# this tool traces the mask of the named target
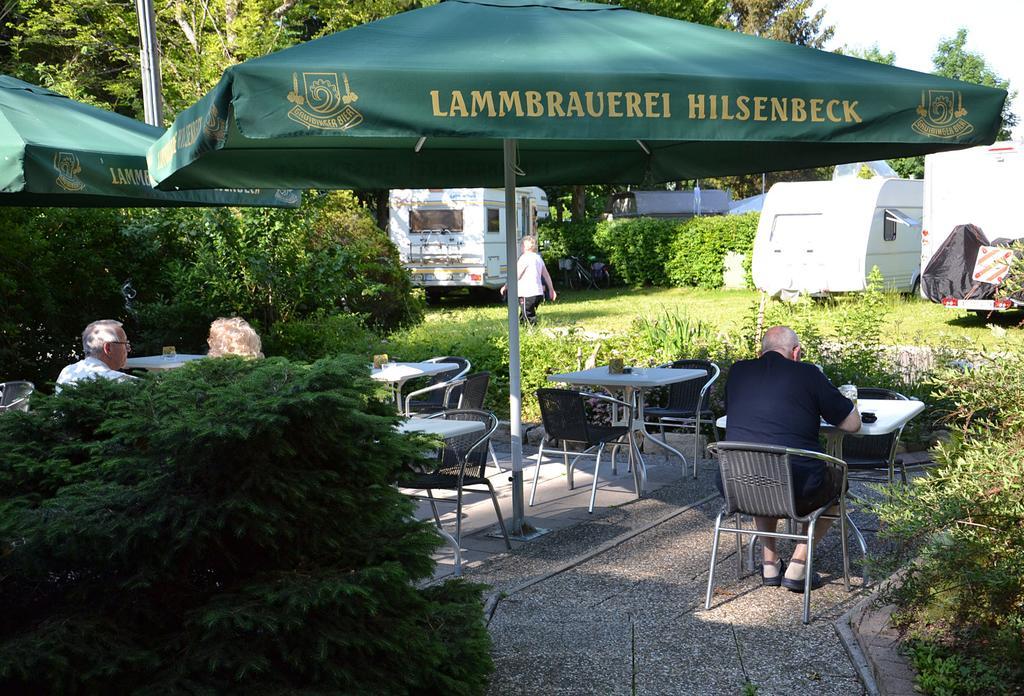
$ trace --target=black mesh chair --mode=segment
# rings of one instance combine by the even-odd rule
[[[472,366],[468,359],[455,356],[443,356],[429,359],[423,362],[436,363],[448,363],[452,364],[452,369],[433,375],[429,378],[426,386],[415,390],[406,395],[405,402],[405,415],[437,413],[449,407],[451,400],[450,395],[451,391],[464,376],[468,374]]]
[[[720,535],[726,533],[736,533],[738,569],[741,574],[743,566],[741,535],[768,536],[798,540],[808,544],[803,605],[803,624],[809,623],[814,551],[814,525],[819,518],[839,518],[845,588],[850,591],[849,562],[846,542],[848,525],[854,525],[847,515],[844,492],[846,488],[846,464],[841,460],[818,452],[750,443],[725,441],[709,445],[709,450],[717,457],[720,469],[725,502],[716,519],[704,609],[710,609]],[[823,506],[803,515],[798,514],[792,485],[790,455],[818,459],[835,471],[842,484],[833,498]],[[806,524],[806,533],[761,532],[756,529],[743,528],[739,515],[780,518]],[[723,516],[735,515],[735,525],[729,528],[722,525]],[[828,510],[836,505],[839,509],[839,515],[828,514]]]
[[[658,426],[660,434],[665,438],[665,428],[673,428],[685,431],[691,431],[695,434],[693,465],[693,477],[697,476],[700,431],[702,426],[710,426],[710,440],[717,439],[714,415],[710,408],[710,399],[713,386],[720,374],[720,370],[716,364],[707,360],[690,359],[676,361],[659,366],[663,368],[704,370],[706,375],[705,379],[694,379],[669,385],[668,405],[664,407],[645,407],[644,416],[646,425]]]
[[[843,437],[842,454],[850,472],[850,479],[867,480],[878,480],[877,475],[883,470],[887,473],[887,483],[892,484],[895,478],[895,468],[899,468],[902,483],[908,482],[903,459],[895,454],[903,427],[891,433],[886,435],[870,435],[858,436],[854,434],[848,434]],[[891,390],[879,388],[858,388],[858,399],[897,400],[909,400],[906,396]]]
[[[483,410],[491,373],[485,371],[472,374],[457,381],[453,386],[449,394],[449,399],[458,409],[466,409]]]
[[[587,413],[586,402],[593,399],[605,402],[628,411],[627,424],[633,421],[634,408],[632,404],[606,396],[563,389],[547,388],[536,391],[547,438],[561,442],[569,490],[574,488],[573,473],[577,459],[582,456],[594,456],[596,460],[590,501],[588,512],[593,513],[602,455],[607,444],[619,445],[625,442],[629,448],[629,460],[632,467],[638,498],[641,490],[638,468],[634,459],[634,445],[631,428],[624,426],[603,426],[592,422]],[[533,484],[529,504],[534,504],[539,475],[539,471],[544,451],[543,439],[537,455]],[[587,446],[583,452],[574,452],[571,464],[569,458],[568,443],[581,444]]]
[[[449,395],[448,400],[460,409],[468,409],[483,410],[490,379],[490,373],[485,371],[466,376],[453,385]],[[493,464],[500,471],[505,471],[499,463],[492,444],[489,440],[488,445],[488,453]]]
[[[35,388],[33,383],[26,381],[11,381],[0,383],[0,412],[13,411],[20,411],[27,412],[29,409],[29,399]]]
[[[425,495],[413,494],[413,498],[429,500],[436,525],[441,529],[441,524],[432,490],[456,490],[456,544],[461,547],[461,534],[463,497],[465,492],[485,492],[490,494],[507,549],[512,549],[494,487],[485,475],[489,440],[497,427],[498,421],[494,414],[485,411],[461,409],[440,412],[428,417],[467,421],[478,421],[484,425],[484,429],[465,435],[446,438],[432,469],[428,471],[419,472],[412,478],[401,482],[401,488],[425,490]]]

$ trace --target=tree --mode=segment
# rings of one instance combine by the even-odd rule
[[[635,11],[706,25],[714,25],[727,9],[727,0],[597,0],[600,2],[619,5]]]
[[[934,73],[941,76],[1010,91],[1009,81],[1002,78],[989,67],[981,54],[966,49],[967,36],[968,32],[966,28],[960,27],[954,37],[941,40],[933,57]],[[1002,124],[996,139],[1005,140],[1010,139],[1012,130],[1020,120],[1010,109],[1010,105],[1017,92],[1010,92],[1002,112]]]
[[[834,26],[823,26],[825,10],[819,10],[811,15],[813,0],[731,0],[727,12],[721,21],[727,26],[744,33],[762,37],[820,49],[834,35]]]
[[[890,51],[883,54],[877,42],[865,48],[849,47],[845,45],[835,52],[839,54],[887,65],[895,65],[896,57],[895,52]]]

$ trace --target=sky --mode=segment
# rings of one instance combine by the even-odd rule
[[[955,36],[957,28],[964,27],[968,30],[966,49],[983,55],[988,66],[1002,78],[1010,80],[1010,91],[1019,93],[1013,104],[1013,111],[1024,121],[1024,21],[1024,2],[1015,0],[815,0],[814,9],[825,9],[825,24],[835,26],[835,37],[823,47],[831,51],[844,45],[853,48],[867,48],[876,42],[883,53],[895,52],[897,66],[930,73],[933,67],[931,58],[941,39]],[[1013,131],[1015,140],[1024,138],[1024,122]]]

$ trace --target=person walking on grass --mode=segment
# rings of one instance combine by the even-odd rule
[[[517,264],[517,285],[520,308],[520,323],[534,325],[536,321],[536,309],[544,297],[546,286],[551,301],[555,301],[557,297],[551,278],[542,258],[537,252],[537,239],[532,236],[527,236],[522,239],[522,251]],[[500,290],[503,298],[507,291],[507,286],[503,285]]]

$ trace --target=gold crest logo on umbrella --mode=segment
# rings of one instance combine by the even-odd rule
[[[356,126],[363,121],[363,116],[351,105],[360,97],[351,89],[347,73],[342,73],[343,95],[337,73],[302,72],[302,90],[300,94],[298,73],[293,73],[292,91],[287,95],[287,100],[295,105],[288,113],[289,118],[309,128],[316,128],[324,130],[347,130]]]
[[[926,136],[941,138],[950,138],[959,137],[971,133],[974,129],[973,125],[961,118],[969,113],[963,106],[962,93],[954,90],[927,90],[927,96],[922,90],[921,101],[916,110],[919,117],[912,125],[914,131]]]
[[[81,167],[77,155],[72,152],[57,152],[54,157],[54,166],[58,174],[56,181],[57,185],[68,191],[81,191],[86,185],[77,177],[81,171]]]

